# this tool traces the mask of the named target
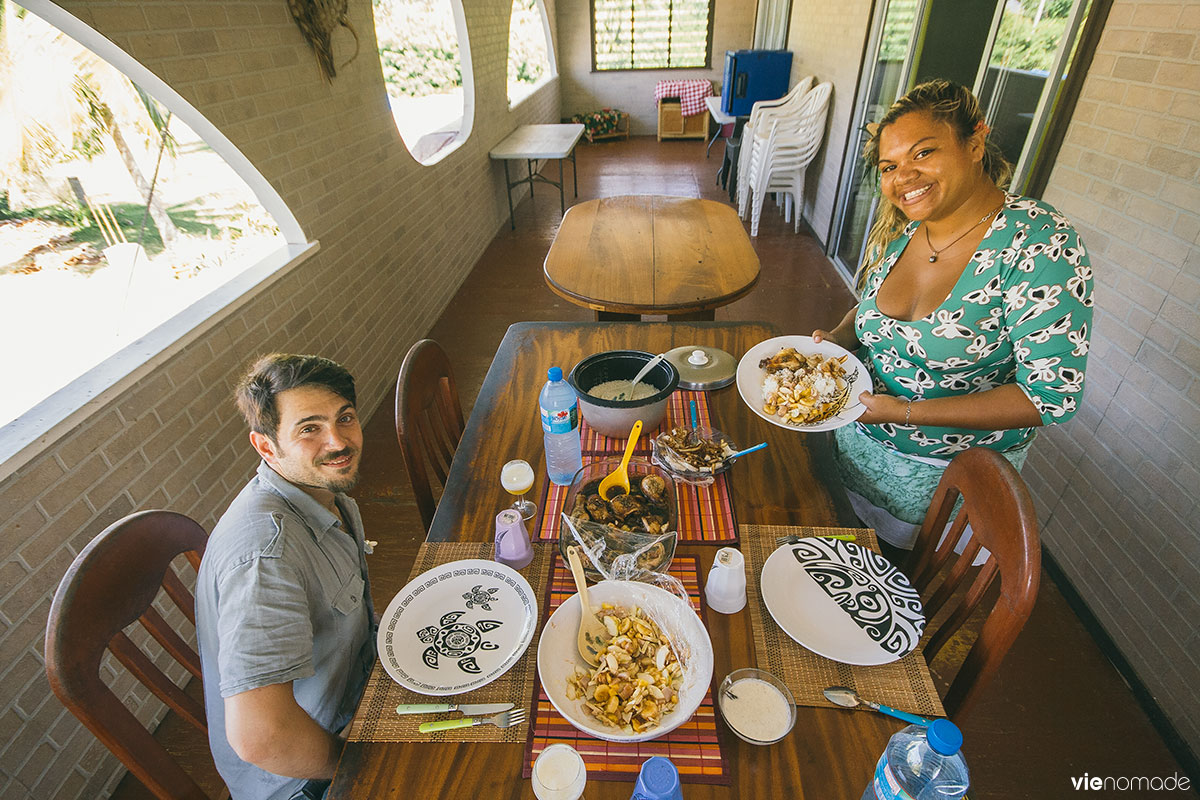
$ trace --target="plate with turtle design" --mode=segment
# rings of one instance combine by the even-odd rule
[[[439,696],[459,694],[486,685],[508,671],[527,649],[534,633],[538,612],[533,590],[524,577],[506,565],[488,560],[461,560],[434,567],[413,579],[395,595],[381,619],[377,637],[378,653],[384,669],[399,684],[421,694]]]
[[[898,660],[916,649],[926,623],[920,597],[905,576],[882,555],[851,542],[813,537],[776,549],[765,562],[761,574],[761,595],[771,617],[795,641],[818,654],[835,661],[856,665],[880,665]]]

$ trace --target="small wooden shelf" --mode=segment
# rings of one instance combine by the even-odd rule
[[[620,112],[616,130],[605,133],[595,133],[588,137],[589,142],[612,139],[621,138],[628,140],[630,129],[630,121],[628,112]]]
[[[682,115],[681,104],[678,98],[662,98],[658,103],[657,141],[665,139],[706,139],[708,134],[708,127],[709,115],[707,109],[700,114],[686,117]]]

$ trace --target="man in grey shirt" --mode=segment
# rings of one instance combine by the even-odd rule
[[[339,733],[350,721],[375,658],[373,613],[367,575],[363,527],[356,503],[345,494],[356,484],[363,438],[356,411],[353,379],[343,367],[320,357],[274,354],[258,360],[236,388],[237,404],[250,425],[250,442],[262,459],[255,476],[233,502],[211,533],[198,577],[196,598],[197,624],[211,750],[234,800],[281,800],[322,797],[344,744]]]

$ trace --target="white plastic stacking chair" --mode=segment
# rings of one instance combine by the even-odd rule
[[[740,216],[745,217],[746,199],[754,152],[765,144],[773,120],[796,114],[800,109],[813,84],[814,77],[810,75],[803,78],[780,99],[756,102],[752,107],[750,118],[742,130],[741,147],[739,151],[736,194],[738,202]]]
[[[748,191],[751,208],[751,236],[757,236],[764,198],[767,193],[785,194],[785,220],[794,222],[794,231],[798,233],[806,169],[815,156],[822,142],[832,87],[831,83],[825,82],[812,89],[806,97],[803,109],[795,119],[778,119],[774,121],[757,163],[752,163]]]

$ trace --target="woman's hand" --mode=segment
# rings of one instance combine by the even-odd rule
[[[856,420],[865,424],[903,423],[909,404],[906,399],[884,394],[873,394],[869,392],[862,392],[857,399],[868,409]]]
[[[857,307],[855,306],[850,308],[838,325],[831,331],[819,329],[813,331],[812,338],[817,342],[828,340],[849,351],[857,350],[861,345],[854,327],[854,323]]]

